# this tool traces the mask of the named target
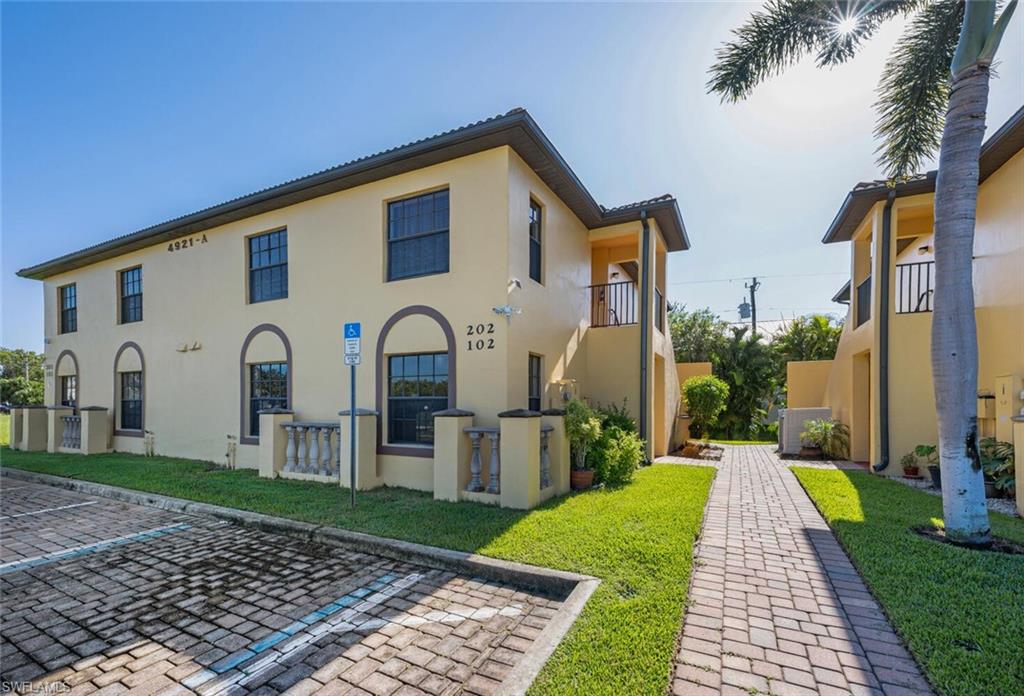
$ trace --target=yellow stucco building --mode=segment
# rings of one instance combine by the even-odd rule
[[[238,467],[260,466],[261,410],[288,410],[307,432],[337,426],[339,409],[348,407],[349,377],[343,362],[342,323],[362,323],[362,363],[357,369],[357,404],[371,421],[374,483],[430,490],[434,488],[434,411],[472,411],[474,428],[496,427],[499,413],[513,409],[548,410],[574,394],[602,404],[626,402],[638,420],[652,457],[666,452],[672,439],[679,389],[665,318],[666,257],[690,246],[677,202],[670,195],[615,208],[599,206],[527,112],[520,109],[233,200],[21,270],[18,275],[44,281],[46,401],[55,406],[106,407],[108,448],[224,462],[226,451]],[[337,453],[338,439],[320,440],[317,458]],[[307,459],[314,442],[303,440]]]
[[[932,235],[935,175],[932,171],[889,189],[884,182],[860,183],[849,193],[824,238],[824,243],[851,243],[850,279],[832,299],[850,306],[835,359],[830,366],[818,362],[789,364],[789,396],[805,406],[826,406],[851,429],[851,458],[882,467],[881,473],[892,476],[901,474],[899,459],[917,445],[937,443],[937,422],[932,382],[930,352],[932,296],[935,284]],[[973,269],[979,350],[979,388],[978,411],[980,435],[1013,441],[1013,418],[1021,415],[1024,363],[1024,107],[986,141],[982,149]],[[1024,451],[1024,442],[1016,443],[1017,451]]]

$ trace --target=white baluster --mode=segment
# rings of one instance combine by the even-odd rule
[[[472,452],[470,465],[471,475],[471,480],[467,486],[467,490],[473,492],[478,492],[484,489],[481,479],[481,473],[482,467],[480,451],[481,441],[481,433],[476,431],[470,431],[468,434],[471,440]]]
[[[318,473],[319,461],[319,442],[320,428],[313,426],[308,428],[310,435],[310,446],[308,456],[308,473],[313,474]]]
[[[60,446],[63,447],[68,447],[70,439],[70,428],[69,417],[61,416],[61,420],[63,427],[62,436]]]
[[[291,472],[295,470],[296,466],[296,447],[294,427],[290,424],[283,424],[286,434],[287,440],[286,445],[285,462],[284,471]]]
[[[333,428],[329,427],[322,427],[321,431],[323,435],[323,445],[321,454],[320,469],[321,475],[328,476],[333,474],[332,468],[333,458],[331,444],[331,440],[333,432]]]
[[[500,431],[487,432],[490,444],[489,479],[487,489],[487,493],[500,494]]]
[[[540,489],[542,490],[546,488],[551,484],[550,477],[549,434],[550,436],[550,430],[542,430],[540,436]]]
[[[307,450],[305,430],[304,426],[296,426],[297,438],[298,438],[297,455],[297,471],[304,473],[306,472],[307,460]]]
[[[340,471],[341,453],[342,448],[340,424],[332,428],[336,436],[337,445],[335,449],[335,455],[334,459],[335,471],[336,473]]]

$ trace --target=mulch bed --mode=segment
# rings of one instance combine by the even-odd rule
[[[990,544],[983,546],[968,546],[951,541],[946,535],[945,530],[930,525],[913,527],[912,531],[925,538],[937,542],[968,549],[1012,555],[1024,555],[1024,545],[1015,542],[1004,538],[993,536]]]

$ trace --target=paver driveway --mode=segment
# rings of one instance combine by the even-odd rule
[[[672,691],[677,696],[766,693],[793,696],[821,694],[929,694],[931,689],[828,527],[784,461],[780,461],[769,446],[726,446],[711,493],[696,558],[690,594],[692,604],[686,616]]]
[[[444,571],[243,528],[209,518],[169,513],[5,478],[0,481],[0,587],[3,609],[0,619],[0,671],[5,682],[62,682],[76,693],[308,693],[401,694],[490,693],[521,658],[561,604],[555,599]]]

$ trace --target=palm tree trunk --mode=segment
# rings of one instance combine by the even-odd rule
[[[947,535],[952,539],[966,544],[982,544],[988,542],[990,533],[983,481],[977,450],[976,408],[978,364],[978,349],[974,306],[972,260],[978,186],[980,149],[984,133],[989,87],[989,68],[976,64],[953,76],[941,146],[938,175],[936,182],[934,226],[936,275],[931,350],[933,375],[938,421],[943,507]]]

